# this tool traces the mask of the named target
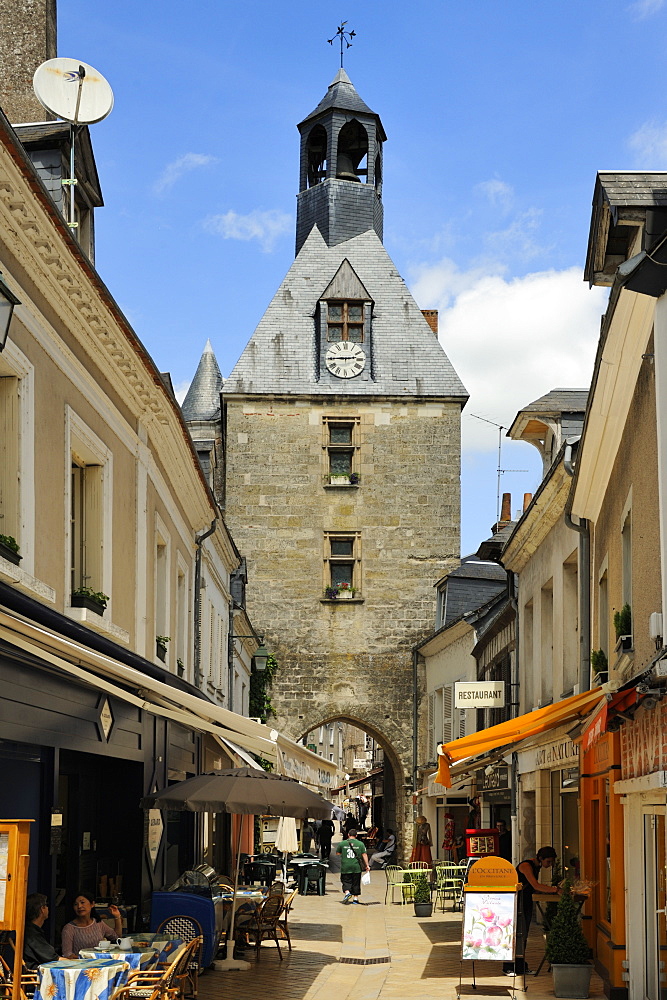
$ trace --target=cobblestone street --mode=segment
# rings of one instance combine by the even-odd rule
[[[274,942],[264,942],[259,963],[252,948],[244,956],[253,963],[249,972],[206,973],[200,981],[200,1000],[241,997],[245,1000],[267,1000],[271,997],[295,1000],[396,1000],[408,997],[418,1000],[454,1000],[461,972],[460,953],[460,914],[448,908],[444,914],[438,910],[430,918],[416,919],[411,905],[385,903],[385,877],[382,871],[373,871],[371,886],[363,888],[363,905],[342,905],[338,873],[328,874],[326,896],[297,896],[290,920],[293,951],[282,945],[284,959],[281,963]],[[476,964],[478,999],[485,996],[484,986],[511,987],[513,980],[498,974],[499,964],[489,962]],[[527,993],[536,1000],[553,996],[552,977],[545,962],[539,977],[527,977]],[[529,967],[537,969],[544,944],[539,927],[532,926],[528,952]],[[590,998],[603,997],[602,982],[595,974],[591,983]],[[463,984],[470,982],[470,962],[463,969]]]

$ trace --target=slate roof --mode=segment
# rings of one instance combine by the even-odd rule
[[[594,202],[601,193],[611,206],[652,206],[667,205],[667,171],[599,171],[597,176],[596,189]]]
[[[377,116],[360,97],[344,69],[341,68],[328,88],[327,93],[317,106],[300,124],[301,125],[325,111],[333,108],[346,111],[359,112]]]
[[[465,403],[468,394],[438,340],[433,333],[376,233],[369,230],[343,243],[328,248],[317,227],[313,228],[224,386],[224,393],[247,395],[269,393],[332,396],[433,396],[449,398]],[[346,257],[375,302],[372,324],[372,380],[319,381],[314,315],[319,300]]]
[[[589,389],[574,389],[556,388],[521,409],[519,413],[533,414],[538,413],[558,415],[562,413],[585,412]]]
[[[223,383],[223,379],[213,351],[211,343],[208,339],[197,370],[181,407],[185,422],[214,420],[220,416],[220,393]]]

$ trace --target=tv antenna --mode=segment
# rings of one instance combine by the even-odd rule
[[[501,460],[502,444],[502,432],[508,428],[487,418],[471,413],[470,416],[492,425],[498,428],[498,454],[497,477],[497,496],[496,519],[496,524],[499,524],[501,509],[501,476],[506,473],[520,473],[527,472],[530,470],[503,469]]]
[[[40,104],[50,113],[70,124],[70,177],[61,182],[70,188],[69,228],[74,231],[78,226],[75,216],[75,141],[78,130],[81,126],[100,122],[110,114],[114,104],[113,92],[107,80],[91,66],[76,59],[60,57],[45,61],[36,70],[33,79],[33,89]]]

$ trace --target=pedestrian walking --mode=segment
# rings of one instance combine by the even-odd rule
[[[346,904],[359,904],[359,896],[361,892],[361,878],[362,870],[366,872],[370,871],[365,845],[356,838],[357,830],[352,827],[348,832],[347,838],[336,845],[336,853],[341,855],[341,882],[344,895],[342,902]]]
[[[321,821],[319,841],[321,859],[328,862],[331,851],[332,838],[335,831],[334,822],[330,819]]]

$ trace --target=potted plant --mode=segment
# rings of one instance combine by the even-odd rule
[[[0,556],[17,566],[22,558],[19,554],[19,546],[15,538],[10,535],[0,534]]]
[[[632,650],[632,615],[630,605],[626,603],[620,611],[616,611],[614,615],[614,625],[617,641],[616,650],[619,652]]]
[[[349,477],[349,481],[350,485],[355,485],[353,486],[359,485],[360,477],[358,473],[352,472]]]
[[[547,935],[546,957],[552,968],[555,997],[561,998],[575,998],[583,1000],[588,997],[592,970],[590,959],[590,950],[580,925],[577,905],[572,895],[571,881],[565,880],[556,913]]]
[[[76,607],[83,608],[99,615],[103,615],[109,598],[105,593],[95,591],[89,587],[83,586],[75,589],[71,593],[71,606]]]
[[[599,678],[599,684],[607,680],[608,670],[608,662],[607,657],[603,649],[591,650],[590,663],[596,678]]]
[[[166,661],[167,645],[170,640],[170,636],[156,635],[156,656],[164,662]]]
[[[351,599],[356,595],[357,589],[349,583],[346,582],[330,586],[325,588],[325,599],[331,600],[344,599]]]
[[[340,485],[346,486],[350,485],[350,474],[330,474],[330,485],[342,486]]]
[[[177,658],[177,673],[178,677],[183,677],[185,673],[185,666],[183,661],[181,658]]]
[[[427,876],[426,870],[419,872],[414,881],[414,894],[413,899],[415,916],[420,917],[427,917],[432,915],[432,910],[433,906],[431,896],[431,888]]]

